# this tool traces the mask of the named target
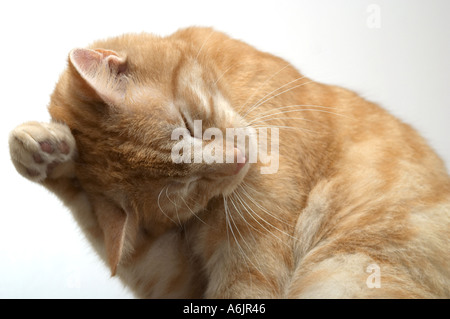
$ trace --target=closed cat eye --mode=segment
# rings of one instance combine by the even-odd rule
[[[180,113],[181,117],[184,125],[185,127],[189,132],[192,138],[193,136],[194,138],[194,129],[190,122],[187,120],[185,115],[181,112]]]

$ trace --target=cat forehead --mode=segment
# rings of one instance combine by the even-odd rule
[[[172,72],[169,76],[164,79],[154,77],[151,73],[146,76],[149,78],[135,81],[131,78],[127,94],[128,101],[132,104],[148,104],[149,102],[153,104],[166,105],[170,106],[177,102],[183,102],[186,104],[193,104],[204,107],[210,104],[210,99],[215,98],[220,95],[219,90],[216,86],[212,85],[207,75],[207,71],[197,62],[191,62],[178,66],[178,71]]]
[[[143,39],[142,36],[126,35],[124,36],[94,43],[89,49],[84,51],[95,52],[108,50],[127,62],[127,69],[120,86],[125,90],[119,94],[112,94],[110,89],[116,87],[109,85],[115,82],[115,72],[111,72],[112,78],[101,81],[91,79],[94,86],[103,98],[113,96],[113,104],[122,105],[124,110],[144,110],[150,107],[156,111],[156,109],[167,112],[167,117],[176,120],[179,116],[179,112],[173,105],[195,106],[207,111],[215,100],[225,101],[216,84],[215,68],[214,61],[209,58],[205,59],[204,55],[198,57],[196,48],[192,46],[165,39],[151,37]]]
[[[194,93],[202,99],[205,99],[208,92],[208,81],[205,77],[205,72],[201,65],[197,62],[192,62],[181,68],[181,69],[176,80],[177,84],[178,93],[182,95],[185,94]],[[203,104],[207,104],[205,100]]]
[[[199,81],[212,77],[215,67],[214,60],[210,57],[205,58],[205,52],[199,56],[198,54],[199,50],[194,44],[187,41],[181,41],[169,38],[162,38],[154,36],[150,34],[125,34],[118,37],[96,42],[89,46],[92,49],[101,49],[112,50],[118,52],[120,56],[126,56],[130,65],[130,70],[138,82],[146,82],[158,87],[158,83],[164,86],[172,85],[179,85],[184,86],[191,85],[195,85],[199,86],[210,81]]]

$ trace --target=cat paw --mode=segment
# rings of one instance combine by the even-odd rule
[[[15,128],[11,133],[9,139],[10,154],[13,163],[19,173],[32,181],[41,182],[48,178],[73,177],[75,173],[73,159],[76,153],[76,145],[75,140],[69,128],[63,124],[54,122],[48,123],[28,122]]]

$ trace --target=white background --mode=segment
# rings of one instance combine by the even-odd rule
[[[0,213],[0,298],[128,298],[132,296],[116,278],[109,278],[109,270],[101,263],[83,237],[69,213],[56,198],[41,187],[26,180],[16,173],[10,161],[7,143],[9,133],[16,125],[29,120],[47,121],[49,117],[46,109],[53,87],[65,65],[68,52],[75,47],[82,47],[97,39],[129,32],[149,32],[165,36],[182,27],[194,25],[214,27],[261,49],[283,57],[292,63],[305,75],[317,81],[345,86],[380,104],[405,121],[414,125],[429,141],[450,167],[450,145],[449,141],[450,97],[449,91],[450,75],[450,1],[414,1],[410,0],[382,1],[347,0],[311,1],[247,1],[131,1],[42,1],[2,1],[0,5],[0,102],[2,110],[0,133],[1,204]]]

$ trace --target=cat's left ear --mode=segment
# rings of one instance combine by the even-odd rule
[[[95,214],[97,218],[98,224],[103,234],[104,246],[108,264],[109,264],[112,277],[116,274],[117,267],[126,254],[132,250],[133,243],[137,230],[135,217],[131,212],[127,212],[104,199],[91,198],[93,205]]]
[[[69,60],[78,73],[97,94],[102,99],[108,104],[117,105],[121,103],[125,97],[127,83],[126,74],[128,66],[126,57],[120,55],[116,51],[101,49],[73,49],[69,55]]]

